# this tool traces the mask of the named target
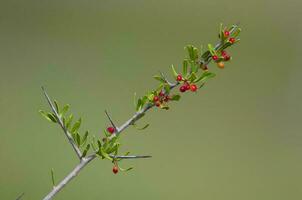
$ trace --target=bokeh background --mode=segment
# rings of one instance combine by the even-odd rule
[[[77,163],[77,159],[59,127],[44,120],[38,113],[39,109],[49,109],[39,87],[45,86],[50,95],[62,103],[70,103],[75,114],[84,118],[83,127],[98,136],[108,123],[103,110],[108,109],[115,121],[120,125],[134,113],[133,93],[143,94],[157,85],[151,77],[160,70],[168,74],[170,63],[178,67],[186,53],[183,48],[186,44],[203,45],[217,42],[217,33],[220,23],[230,24],[240,22],[242,27],[241,42],[230,50],[234,59],[221,71],[212,65],[211,69],[218,75],[196,95],[187,93],[179,103],[173,103],[171,111],[151,111],[139,124],[151,123],[150,127],[142,133],[130,127],[122,136],[123,150],[136,154],[150,154],[154,157],[148,160],[122,161],[124,167],[135,166],[132,172],[115,175],[111,172],[112,164],[107,161],[94,161],[54,199],[125,199],[153,199],[264,200],[302,199],[302,148],[301,115],[302,110],[301,75],[301,1],[295,0],[213,1],[173,0],[149,1],[106,1],[102,0],[80,1],[55,0],[51,1],[34,1],[0,0],[0,200],[14,199],[24,191],[24,200],[41,199],[51,188],[50,168],[55,168],[56,181],[62,179]]]

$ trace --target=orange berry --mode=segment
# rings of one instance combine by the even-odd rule
[[[217,65],[219,68],[223,69],[225,65],[224,62],[218,62]]]

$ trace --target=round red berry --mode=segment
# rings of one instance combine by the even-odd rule
[[[178,81],[182,81],[182,75],[178,75],[176,79]]]
[[[118,167],[116,166],[114,166],[112,170],[114,174],[117,174],[118,172]]]
[[[193,83],[190,87],[190,89],[192,92],[196,92],[197,88],[198,87],[194,84]]]
[[[159,97],[158,96],[154,96],[153,100],[154,102],[159,101]]]
[[[158,107],[160,107],[161,103],[160,102],[156,102],[155,105]]]
[[[183,92],[182,93],[186,91],[186,86],[184,85],[182,85],[179,90],[181,91],[179,92]]]
[[[227,37],[231,34],[230,33],[229,31],[224,31],[224,36]]]
[[[230,43],[234,43],[236,41],[235,38],[230,38],[229,41]]]
[[[221,50],[221,55],[223,56],[227,55],[227,52],[223,50],[222,52]]]
[[[112,134],[115,132],[115,128],[113,127],[109,127],[108,126],[107,131]]]
[[[225,55],[224,58],[225,61],[229,61],[231,57],[229,55]]]
[[[167,102],[171,99],[170,98],[169,96],[165,96],[164,101]]]
[[[218,60],[218,56],[217,55],[213,55],[212,58],[214,61]]]
[[[186,90],[190,90],[190,84],[188,83],[185,84]]]
[[[160,91],[159,96],[161,96],[161,97],[165,95],[163,91]]]

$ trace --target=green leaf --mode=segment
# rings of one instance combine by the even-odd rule
[[[133,169],[133,167],[130,167],[126,169],[124,169],[119,166],[120,171],[125,172],[129,171]]]
[[[55,115],[52,113],[47,113],[48,118],[52,121],[52,122],[57,123],[57,119]]]
[[[39,110],[39,113],[46,119],[51,122],[53,121],[48,117],[48,113],[44,112],[43,110]]]
[[[212,56],[215,55],[217,55],[217,53],[211,44],[208,44],[208,48]]]
[[[86,131],[82,139],[82,141],[81,145],[84,145],[86,143],[89,133],[89,131]]]
[[[211,72],[207,72],[209,71],[205,72],[199,77],[199,78],[194,81],[194,83],[196,83],[200,81],[204,81],[210,78],[212,78],[216,76],[216,74]]]
[[[137,125],[134,124],[134,127],[138,130],[143,130],[149,127],[150,124],[147,124],[141,128],[138,128]]]
[[[174,78],[175,76],[175,79],[178,75],[178,74],[175,69],[173,65],[171,65],[172,70]]]
[[[173,95],[171,98],[172,101],[179,101],[181,97],[181,96],[177,94],[178,95]]]
[[[197,77],[195,73],[193,71],[188,79],[190,82],[193,82]]]
[[[188,65],[189,63],[187,59],[184,59],[183,62],[183,74],[185,77],[188,72]]]
[[[81,137],[78,132],[77,134],[76,132],[76,141],[78,148],[81,144]]]
[[[73,114],[69,114],[71,115],[66,119],[65,125],[66,129],[70,129],[69,128],[73,119]]]
[[[64,116],[67,112],[69,110],[70,106],[69,104],[66,104],[63,108],[61,112],[60,113],[61,116]]]
[[[141,109],[142,105],[142,100],[140,97],[137,102],[136,109],[136,111],[139,111]]]
[[[55,182],[54,173],[54,169],[52,167],[51,172],[52,183],[53,187],[55,186]]]
[[[59,105],[57,101],[55,99],[54,102],[57,113],[59,113]]]
[[[162,77],[158,75],[154,75],[156,76],[153,76],[153,78],[161,82],[162,83],[166,83],[165,79]]]
[[[154,96],[156,96],[152,93],[148,94],[148,100],[152,102],[153,102]]]
[[[75,123],[71,131],[73,133],[77,132],[81,125],[82,120],[80,117],[79,120],[75,122]]]
[[[191,60],[195,60],[194,52],[194,48],[193,45],[187,45],[186,48],[188,52],[189,56],[189,57]]]
[[[88,151],[89,151],[90,147],[90,144],[88,144],[82,154],[82,157],[85,157],[86,156]]]
[[[170,86],[167,84],[165,84],[164,89],[165,89],[165,93],[168,94],[170,93]]]

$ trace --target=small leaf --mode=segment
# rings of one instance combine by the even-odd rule
[[[86,131],[83,137],[81,145],[84,145],[86,143],[89,133],[89,131]]]
[[[164,89],[165,89],[165,93],[168,94],[170,93],[170,86],[167,84],[165,84]]]
[[[69,128],[73,119],[73,114],[70,114],[70,115],[66,120],[65,126],[67,130]]]
[[[48,118],[52,121],[52,122],[57,123],[57,119],[55,115],[52,113],[47,113]]]
[[[190,82],[193,82],[197,77],[195,73],[193,71],[188,79]]]
[[[140,97],[137,102],[136,109],[136,111],[139,111],[142,105],[142,100]]]
[[[57,113],[59,113],[59,105],[57,101],[55,99],[54,102]]]
[[[78,132],[77,134],[76,132],[76,141],[78,148],[81,144],[81,137]]]
[[[69,110],[70,106],[69,104],[66,104],[63,108],[61,112],[60,113],[61,116],[64,116],[67,112]]]
[[[48,117],[48,113],[44,112],[43,110],[39,110],[39,113],[46,119],[51,122],[53,121]]]
[[[211,72],[204,72],[199,78],[194,81],[196,83],[200,81],[204,81],[209,78],[212,78],[216,76],[216,74]]]
[[[208,48],[212,56],[215,55],[217,55],[217,53],[211,44],[208,44]]]
[[[51,172],[52,183],[53,187],[55,186],[55,182],[54,173],[54,169],[52,167]]]
[[[183,64],[183,74],[185,77],[188,72],[188,60],[186,59],[184,59]]]
[[[90,144],[88,144],[82,154],[82,157],[85,157],[86,156],[88,151],[89,151],[90,147]]]
[[[194,49],[193,45],[187,45],[186,48],[188,52],[189,56],[189,57],[191,60],[195,60],[194,53],[193,47]]]
[[[125,172],[129,171],[133,169],[133,167],[130,167],[126,169],[124,169],[119,166],[118,166],[120,170],[120,171]]]
[[[81,121],[82,121],[80,117],[78,121],[77,120],[73,127],[71,131],[73,133],[77,132],[81,125]]]
[[[153,78],[163,83],[166,83],[165,79],[162,77],[158,75],[154,75],[156,76],[153,76]]]
[[[175,69],[173,65],[171,65],[172,70],[174,78],[175,76],[175,79],[178,75],[178,74]]]
[[[179,101],[181,97],[180,95],[173,95],[171,98],[172,101]]]
[[[149,127],[150,124],[147,124],[141,128],[138,128],[137,125],[134,124],[134,127],[138,130],[143,130]]]

